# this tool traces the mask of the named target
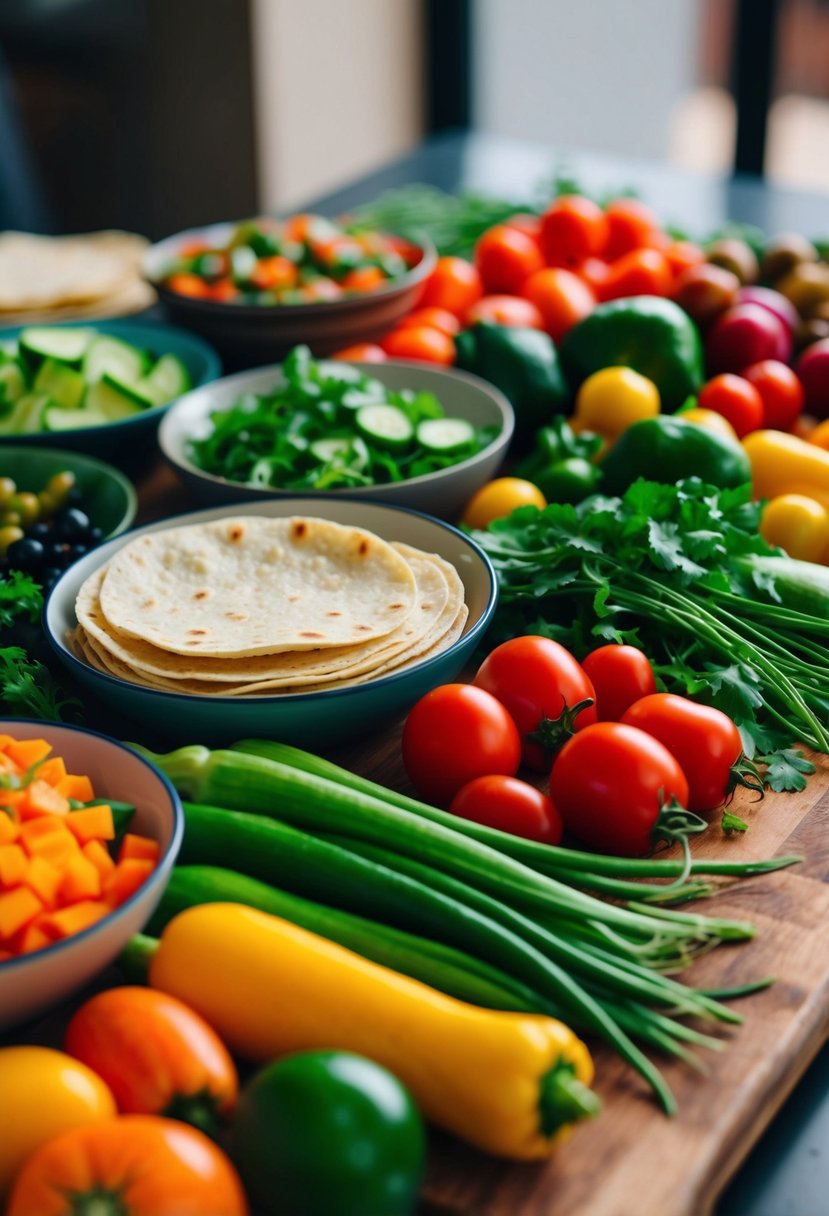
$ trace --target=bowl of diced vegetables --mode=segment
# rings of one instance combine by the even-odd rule
[[[221,375],[221,364],[215,351],[198,337],[167,325],[121,321],[18,327],[0,330],[0,442],[67,448],[127,461],[153,441],[158,421],[168,405],[193,387],[201,386]]]
[[[114,959],[129,939],[147,923],[163,892],[182,841],[184,824],[181,803],[171,784],[152,764],[121,743],[86,729],[23,719],[4,719],[0,745],[0,769],[7,778],[0,791],[0,1031],[32,1018],[88,982]]]
[[[425,238],[416,244],[391,234],[350,228],[320,215],[298,215],[282,221],[268,217],[213,225],[176,234],[151,247],[144,256],[143,270],[172,318],[203,335],[239,366],[270,363],[283,357],[296,343],[307,343],[316,355],[324,355],[353,344],[375,340],[390,329],[415,306],[423,285],[436,263],[436,250]]]
[[[313,359],[307,347],[296,347],[281,364],[229,376],[184,396],[165,416],[158,435],[163,454],[201,500],[207,504],[328,493],[393,503],[450,519],[457,518],[468,499],[493,476],[508,448],[515,422],[510,403],[497,389],[475,376],[413,362],[365,364]]]

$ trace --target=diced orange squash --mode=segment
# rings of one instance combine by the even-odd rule
[[[132,833],[126,833],[123,838],[118,857],[119,861],[130,859],[148,860],[157,863],[160,853],[160,846],[155,840]]]
[[[68,799],[72,799],[81,802],[91,801],[95,797],[91,781],[87,776],[68,774],[57,783],[56,790]]]
[[[27,815],[67,815],[70,809],[68,799],[56,789],[43,780],[35,779],[26,787],[28,796],[25,803],[21,803],[21,813]]]
[[[63,870],[42,856],[35,856],[29,862],[23,881],[42,901],[46,907],[50,909],[55,907],[58,901],[58,894],[63,878]]]
[[[65,863],[58,893],[60,902],[64,904],[76,903],[83,900],[100,898],[102,890],[101,875],[92,862],[79,853],[69,857]]]
[[[13,790],[5,789],[0,789],[0,806],[14,811],[15,816],[19,818],[19,808],[27,799],[27,791],[24,789]]]
[[[116,836],[111,808],[107,805],[97,805],[69,812],[65,820],[66,825],[81,845],[91,840],[111,840]]]
[[[16,742],[13,736],[3,733],[0,736],[0,752],[5,752],[8,746]]]
[[[24,771],[48,757],[53,747],[43,739],[26,740],[14,741],[5,748],[5,754]]]
[[[16,818],[10,814],[5,812],[0,807],[0,846],[14,842],[17,838],[19,833],[19,826]]]
[[[106,847],[98,840],[91,840],[82,846],[82,853],[96,868],[103,879],[109,875],[115,867],[115,863]]]
[[[17,843],[0,846],[0,888],[11,888],[20,885],[24,878],[29,862],[25,852]]]
[[[85,900],[50,913],[41,918],[39,924],[52,941],[68,937],[87,928],[108,914],[113,908],[101,900]]]
[[[41,856],[60,867],[68,857],[79,852],[79,846],[75,838],[64,826],[62,819],[49,816],[32,820],[28,820],[21,824],[19,840],[30,857]]]
[[[57,786],[58,782],[64,779],[67,775],[64,761],[60,756],[54,756],[44,761],[37,769],[37,777],[52,786]]]
[[[118,862],[111,874],[104,881],[104,894],[106,899],[118,906],[138,890],[152,873],[155,867],[151,861],[139,859],[126,859]]]
[[[19,886],[0,895],[0,941],[8,940],[43,910],[43,904],[34,893],[27,886]]]
[[[19,837],[26,844],[39,838],[55,835],[70,835],[62,817],[48,816],[30,818],[21,823],[19,829]]]
[[[43,926],[43,919],[42,915],[34,918],[24,929],[17,947],[19,954],[27,954],[46,947],[52,944],[53,940]]]

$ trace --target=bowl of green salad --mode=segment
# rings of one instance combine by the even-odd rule
[[[515,416],[508,401],[496,388],[476,376],[415,362],[353,363],[314,358],[306,346],[294,347],[283,363],[228,376],[183,396],[166,414],[159,430],[159,442],[165,457],[203,503],[212,505],[273,497],[333,494],[391,503],[449,519],[457,518],[470,497],[494,475],[505,455],[513,433]]]

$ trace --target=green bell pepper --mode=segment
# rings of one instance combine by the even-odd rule
[[[364,1057],[337,1051],[308,1051],[285,1057],[259,1071],[243,1090],[234,1120],[230,1151],[251,1200],[264,1211],[294,1216],[407,1216],[414,1211],[425,1158],[425,1135],[422,1119],[407,1090],[390,1072]]]
[[[513,406],[516,419],[516,437],[519,443],[530,438],[538,427],[547,424],[556,415],[565,412],[569,395],[553,340],[545,333],[531,328],[500,326],[481,321],[456,337],[457,368],[474,373],[493,384],[503,392]]]
[[[533,451],[515,468],[515,476],[528,480],[537,486],[549,503],[578,503],[597,489],[601,471],[590,461],[601,446],[601,437],[588,433],[576,435],[564,419],[559,417],[550,426],[541,428],[536,434]]]
[[[617,441],[601,464],[602,492],[620,496],[638,478],[671,484],[688,477],[699,477],[703,482],[721,488],[732,488],[751,481],[751,471],[748,458],[741,444],[677,416],[661,415],[654,418],[641,420],[628,428]]]
[[[571,386],[575,389],[591,374],[608,366],[627,366],[652,380],[658,386],[663,411],[670,413],[678,409],[689,396],[697,392],[704,380],[703,352],[698,330],[688,315],[675,302],[659,297],[642,296],[615,300],[601,304],[587,317],[568,332],[560,347],[561,360]]]

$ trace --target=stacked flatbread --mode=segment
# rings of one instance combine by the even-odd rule
[[[155,291],[141,278],[141,260],[148,243],[145,238],[125,232],[106,231],[75,236],[47,237],[12,231],[0,233],[0,326],[126,315],[149,307],[155,300]]]
[[[403,669],[443,651],[461,637],[467,618],[463,584],[455,568],[441,557],[400,543],[388,543],[369,531],[310,517],[271,518],[238,516],[206,524],[177,527],[135,538],[85,581],[76,600],[77,627],[69,638],[78,656],[96,668],[130,682],[183,694],[239,697],[316,692],[362,683]]]

